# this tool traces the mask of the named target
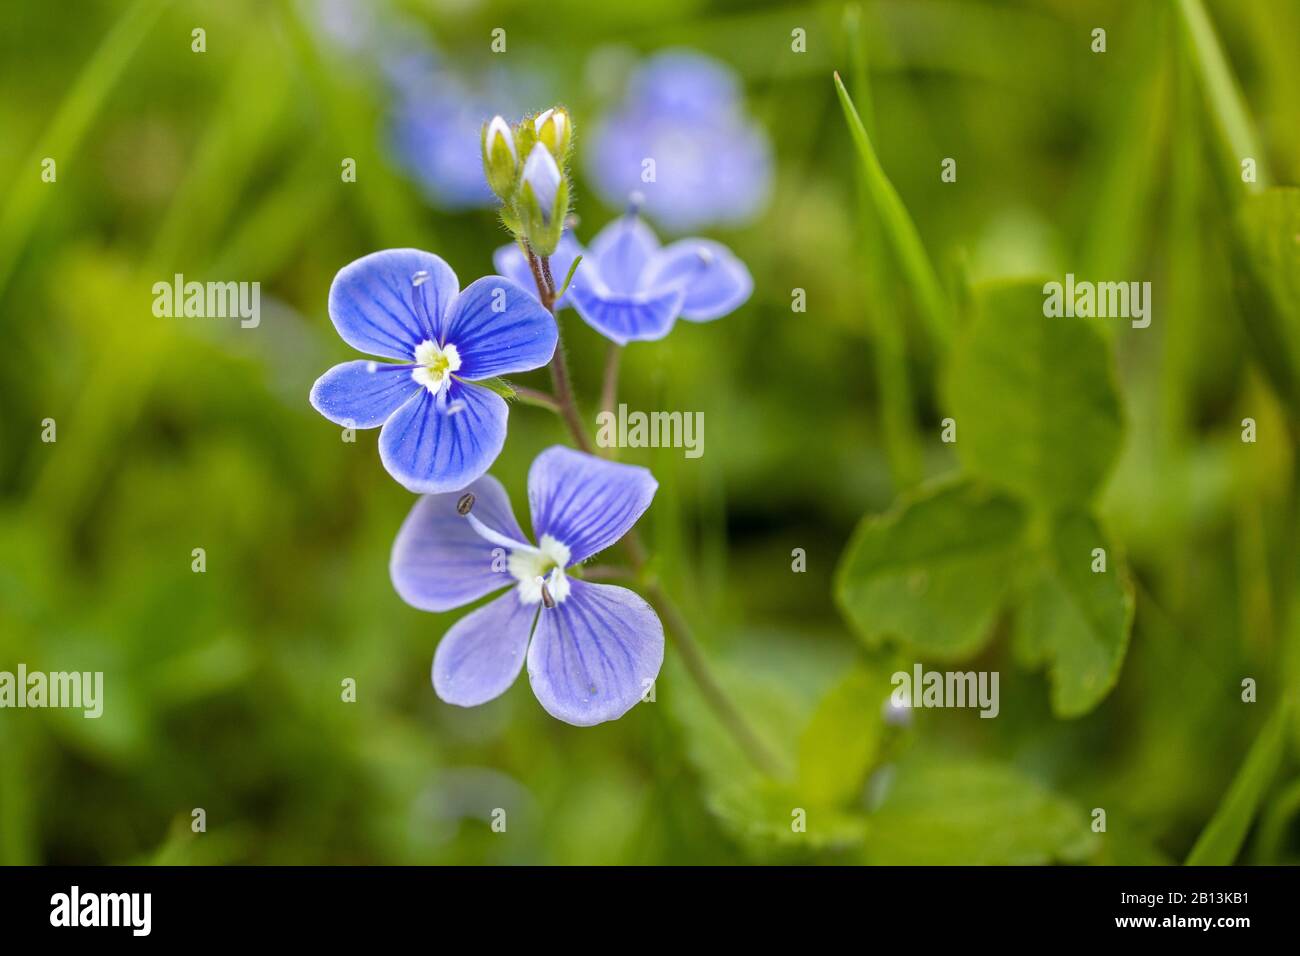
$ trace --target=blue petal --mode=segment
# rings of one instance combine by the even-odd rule
[[[427,340],[437,340],[444,313],[458,291],[458,280],[451,268],[437,256],[414,249],[394,249],[373,253],[348,264],[335,276],[329,292],[328,307],[332,321],[343,340],[362,352],[408,361],[414,356],[416,346]],[[422,273],[428,276],[418,286],[415,277]]]
[[[671,244],[659,252],[650,263],[643,277],[644,286],[648,291],[676,287],[683,289],[685,296],[680,317],[694,321],[710,321],[728,314],[744,303],[753,291],[753,280],[746,266],[725,246],[712,240],[686,239]]]
[[[497,272],[513,281],[531,295],[536,298],[536,283],[523,251],[516,242],[499,247],[494,253],[493,260]],[[550,258],[551,271],[558,288],[563,285],[575,258],[583,253],[582,247],[569,231],[565,231],[562,235],[555,252]],[[555,306],[557,310],[570,304],[567,292],[556,301]]]
[[[512,590],[467,615],[452,626],[437,647],[432,665],[432,682],[437,695],[448,703],[466,707],[479,705],[500,696],[514,681],[522,668],[534,619],[540,604],[523,605],[516,591]]]
[[[536,298],[535,281],[525,255],[518,243],[513,242],[497,248],[493,255],[493,262],[497,273],[511,280]]]
[[[461,362],[458,374],[464,379],[479,380],[541,367],[551,360],[557,343],[558,331],[554,317],[532,296],[511,280],[500,276],[488,276],[474,282],[461,293],[451,308],[443,342],[456,346]]]
[[[529,680],[538,699],[549,714],[572,725],[589,726],[621,717],[642,698],[659,674],[664,654],[664,633],[656,612],[637,594],[624,588],[573,580],[568,598],[555,607],[542,610],[528,655]]]
[[[661,339],[668,334],[681,310],[684,294],[681,289],[669,288],[655,295],[639,294],[611,294],[598,291],[586,280],[583,262],[566,296],[584,321],[607,338],[622,346],[632,340],[651,341]]]
[[[554,446],[539,454],[530,468],[528,487],[534,528],[538,541],[545,534],[551,535],[570,548],[570,564],[577,564],[616,542],[630,529],[649,506],[657,488],[657,482],[647,468],[612,462],[561,446]]]
[[[380,426],[422,386],[411,378],[411,369],[368,360],[355,360],[334,366],[319,378],[312,387],[309,398],[314,408],[330,421],[345,427],[366,429]]]
[[[420,497],[404,522],[394,542],[390,562],[390,575],[395,589],[405,602],[424,611],[444,611],[464,605],[515,581],[507,571],[503,549],[478,535],[468,520],[457,512],[457,503],[465,492],[474,494],[473,515],[493,530],[520,542],[525,538],[511,509],[509,498],[498,480],[486,474],[462,490],[447,494]]]
[[[415,493],[436,494],[460,490],[483,474],[500,453],[506,437],[507,405],[500,396],[482,387],[453,380],[448,389],[436,399],[425,387],[390,417],[381,430],[378,444],[381,460],[390,474],[407,489]]]
[[[659,249],[659,241],[650,228],[641,218],[633,214],[626,214],[609,223],[591,243],[591,259],[596,268],[597,275],[607,291],[615,294],[636,292],[640,287],[640,277],[651,258]]]

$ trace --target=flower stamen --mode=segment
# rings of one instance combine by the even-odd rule
[[[411,374],[414,380],[425,387],[436,397],[449,386],[452,374],[461,368],[462,363],[458,351],[454,345],[450,344],[440,347],[433,341],[427,339],[416,347],[414,358],[416,365]]]

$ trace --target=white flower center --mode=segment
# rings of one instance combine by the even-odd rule
[[[425,340],[416,347],[414,358],[417,367],[412,370],[412,378],[436,396],[448,385],[451,374],[460,369],[462,363],[456,347],[450,343],[441,349],[434,341]]]
[[[566,599],[570,591],[570,585],[564,571],[570,560],[570,549],[551,535],[543,535],[536,551],[511,550],[507,562],[507,568],[518,582],[520,600],[525,604],[534,604],[542,601],[542,583],[543,579],[552,599],[558,605]]]

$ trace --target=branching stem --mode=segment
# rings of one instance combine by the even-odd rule
[[[708,705],[748,758],[760,772],[773,777],[782,776],[785,768],[757,734],[714,675],[702,647],[696,642],[684,617],[657,580],[647,579],[648,555],[635,528],[623,538],[633,575],[642,580],[645,591],[661,617],[686,668]],[[587,453],[594,453],[592,442],[578,410],[565,358],[562,336],[557,345],[551,365],[555,395],[546,397],[567,426],[576,444]],[[547,257],[539,257],[527,246],[525,250],[541,303],[553,314],[556,291]],[[614,344],[607,358],[602,407],[611,408],[616,397],[619,348]]]

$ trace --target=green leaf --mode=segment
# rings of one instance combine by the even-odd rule
[[[578,267],[583,259],[583,255],[578,255],[573,259],[563,283],[555,298],[558,299],[564,295],[572,281]]]
[[[992,284],[977,291],[975,319],[962,336],[953,361],[948,392],[955,419],[957,453],[971,474],[988,480],[1050,510],[1086,502],[1093,497],[1108,474],[1119,449],[1122,433],[1120,405],[1107,348],[1098,330],[1085,319],[1045,316],[1043,287],[1033,283]]]
[[[920,489],[888,514],[864,518],[848,545],[837,573],[835,593],[844,614],[870,647],[878,647],[887,636],[897,637],[925,656],[956,659],[977,651],[986,641],[1008,584],[1025,523],[1025,512],[1016,501],[969,481],[948,482]]]
[[[818,705],[800,738],[798,750],[798,791],[808,805],[833,807],[847,804],[864,792],[867,773],[879,750],[883,728],[883,707],[889,696],[890,684],[884,676],[864,667],[857,667],[831,689]]]
[[[865,853],[867,863],[884,865],[1031,865],[1084,860],[1098,848],[1084,811],[1012,767],[989,762],[914,756],[897,765],[880,808],[869,817],[870,831]]]
[[[1246,196],[1237,212],[1234,257],[1239,303],[1256,355],[1280,392],[1289,398],[1294,407],[1300,407],[1300,188],[1276,188]]]
[[[1117,680],[1130,637],[1134,610],[1133,588],[1124,559],[1093,517],[1081,512],[1069,512],[1051,518],[1038,570],[1029,583],[1017,622],[1017,649],[1022,660],[1032,665],[1050,663],[1052,711],[1059,717],[1077,717],[1090,711],[1107,695]],[[1096,548],[1104,549],[1104,558],[1093,555]],[[1092,570],[1103,560],[1105,571]]]
[[[1187,865],[1229,865],[1235,861],[1262,800],[1278,769],[1285,747],[1290,702],[1284,701],[1272,714],[1258,736],[1220,806],[1201,834],[1186,861]]]
[[[777,780],[761,775],[707,705],[675,655],[670,655],[657,688],[657,699],[668,707],[681,726],[689,758],[701,776],[705,801],[712,814],[752,852],[764,856],[799,856],[820,849],[843,849],[860,842],[865,831],[865,814],[852,808],[816,804],[799,779]],[[750,633],[712,660],[715,676],[768,748],[788,767],[795,767],[813,721],[826,728],[829,717],[819,713],[828,694],[833,694],[854,662],[844,641],[824,642],[806,634]],[[846,715],[840,705],[832,705],[840,718]],[[805,825],[796,827],[798,810]]]
[[[499,377],[495,377],[490,379],[477,381],[474,384],[484,387],[505,399],[508,401],[513,400],[517,394],[516,390],[512,384],[503,378]]]

